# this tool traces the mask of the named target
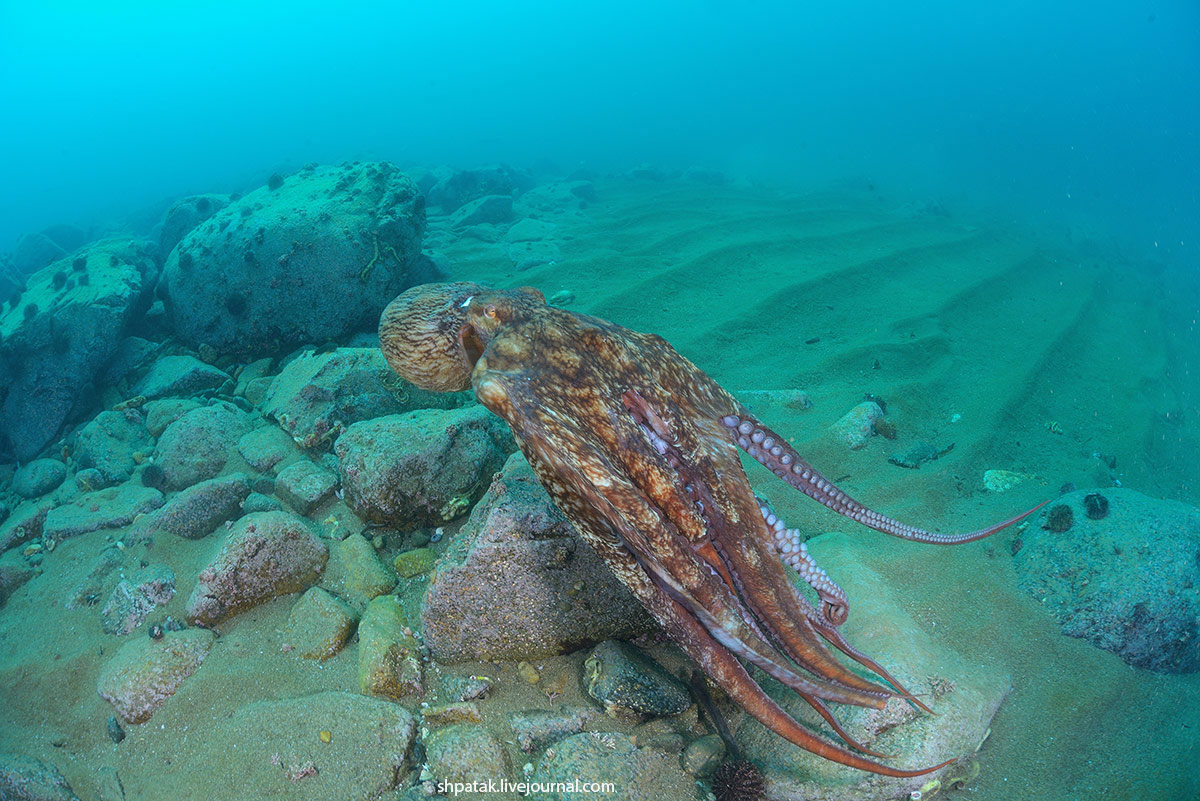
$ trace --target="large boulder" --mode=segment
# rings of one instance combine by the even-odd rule
[[[422,609],[424,639],[434,657],[443,662],[474,660],[522,660],[568,652],[605,639],[632,637],[652,629],[654,624],[635,598],[622,586],[592,548],[581,541],[576,530],[553,504],[522,456],[514,455],[455,537],[431,579]]]
[[[169,425],[162,433],[155,452],[155,463],[162,469],[166,485],[173,489],[181,489],[216,476],[221,472],[240,438],[246,431],[246,415],[239,409],[225,402],[191,410]]]
[[[224,353],[263,354],[289,346],[334,339],[374,322],[385,305],[410,283],[410,271],[419,256],[425,221],[424,202],[413,183],[389,163],[358,163],[341,167],[313,167],[273,181],[225,207],[187,234],[167,257],[159,293],[165,295],[175,333],[193,345],[207,344]]]
[[[152,258],[145,244],[110,239],[51,264],[29,276],[26,288],[16,305],[9,303],[0,319],[0,428],[15,458],[24,461],[32,458],[56,437],[75,406],[82,404],[84,394],[121,341],[125,325],[140,307],[144,275],[154,269]]]
[[[1067,636],[1079,637],[1118,656],[1133,667],[1166,673],[1188,673],[1200,670],[1200,509],[1183,503],[1151,498],[1129,489],[1109,488],[1102,491],[1081,490],[1063,495],[1041,512],[1023,536],[1014,560],[1021,586],[1054,616]]]
[[[420,389],[400,378],[388,365],[379,348],[341,348],[325,353],[306,352],[289,362],[272,381],[262,405],[263,414],[272,418],[304,448],[329,450],[334,440],[352,423],[418,408],[435,407],[445,408],[462,404],[465,393],[435,393]]]
[[[482,406],[474,405],[460,409],[443,410],[425,409],[398,415],[390,415],[353,424],[335,443],[346,499],[356,513],[365,520],[406,530],[440,525],[463,515],[479,497],[514,446],[507,426]]]
[[[227,195],[205,194],[182,198],[171,206],[164,217],[159,236],[161,252],[167,255],[193,229],[229,204],[230,200]]]

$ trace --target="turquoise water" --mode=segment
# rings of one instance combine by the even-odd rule
[[[1192,799],[1200,797],[1200,428],[1198,235],[1200,12],[1190,3],[949,4],[416,3],[0,3],[0,799],[427,798],[442,781],[599,781],[597,791],[545,790],[532,798],[724,799],[714,768],[736,748],[763,773],[769,799]],[[904,768],[958,760],[937,778],[880,780],[806,755],[714,689],[731,742],[687,690],[696,663],[679,631],[661,630],[567,522],[514,451],[541,445],[475,404],[472,393],[441,394],[399,379],[380,350],[379,315],[406,288],[449,281],[539,289],[553,306],[661,335],[844,491],[875,510],[936,533],[979,529],[1050,499],[1045,510],[982,541],[952,548],[895,540],[821,508],[742,454],[752,486],[851,599],[844,636],[935,709],[934,717],[893,699],[882,713],[830,704],[851,735]],[[556,434],[578,430],[611,468],[637,447],[610,452],[586,434],[631,414],[648,429],[727,423],[655,405],[657,388],[677,403],[697,375],[660,372],[640,384],[654,423],[618,383],[557,394],[546,376],[562,355],[508,339],[544,400],[514,412],[518,424],[547,409]],[[774,700],[826,743],[839,738],[791,692],[754,672]],[[609,352],[578,336],[567,359]],[[490,332],[464,333],[468,363]],[[470,797],[517,798],[510,786]],[[748,524],[724,548],[747,548]]]

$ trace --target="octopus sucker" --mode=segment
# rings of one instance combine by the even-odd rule
[[[634,332],[604,320],[552,307],[537,289],[495,290],[473,282],[416,286],[393,300],[381,317],[379,343],[396,373],[422,388],[443,392],[472,388],[479,402],[508,422],[518,444],[550,496],[620,580],[714,683],[750,714],[786,740],[821,757],[857,769],[894,777],[922,776],[946,765],[906,770],[873,760],[890,758],[853,740],[837,721],[827,702],[882,708],[890,698],[901,697],[929,710],[876,662],[853,647],[838,629],[850,611],[847,596],[811,558],[799,535],[757,499],[737,455],[740,448],[795,489],[852,520],[879,531],[918,542],[953,545],[987,536],[1035,511],[966,534],[940,535],[896,521],[859,504],[804,460],[784,438],[759,421],[717,383],[658,336]],[[759,668],[799,694],[845,744],[836,743],[796,722],[754,681],[742,661]],[[819,609],[791,584],[784,564],[793,567],[820,599]],[[876,674],[888,687],[857,674],[835,655],[836,650]]]

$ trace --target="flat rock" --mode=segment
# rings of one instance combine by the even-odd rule
[[[280,463],[298,454],[299,448],[290,436],[280,429],[272,425],[266,425],[247,432],[238,441],[237,448],[239,453],[251,467],[261,472],[266,472],[273,469]]]
[[[392,164],[381,162],[307,168],[283,177],[281,182],[249,192],[192,229],[167,256],[160,281],[173,331],[194,348],[205,343],[221,353],[261,356],[305,343],[330,341],[375,322],[384,306],[408,285],[420,250],[425,221],[424,202],[414,184]]]
[[[301,459],[280,471],[276,479],[275,490],[281,499],[301,514],[308,515],[327,498],[332,494],[337,484],[337,476],[307,459]]]
[[[228,374],[189,355],[173,355],[163,357],[154,362],[149,371],[135,387],[134,392],[149,399],[167,396],[189,396],[216,391],[232,380]]]
[[[130,633],[142,624],[153,610],[170,602],[175,593],[175,573],[165,564],[155,564],[139,570],[129,578],[121,580],[114,589],[101,613],[102,629],[108,634],[123,635]]]
[[[655,628],[648,615],[553,504],[521,455],[514,455],[450,544],[431,579],[421,610],[425,643],[440,662],[475,660],[518,660],[569,652],[605,639],[626,639]]]
[[[42,499],[37,501],[29,500],[21,503],[0,525],[0,552],[6,551],[10,548],[41,536],[47,514],[55,505],[54,500]]]
[[[461,723],[437,729],[425,738],[425,748],[429,772],[436,782],[464,783],[512,780],[504,750],[496,738],[481,724]]]
[[[323,661],[338,654],[354,631],[359,618],[358,612],[350,606],[319,587],[312,587],[304,593],[293,607],[283,633],[285,650],[300,657]]]
[[[933,638],[896,600],[896,592],[874,569],[871,548],[850,534],[830,533],[809,540],[807,545],[816,560],[847,593],[853,604],[849,619],[840,629],[848,641],[887,668],[901,683],[931,707],[937,715],[927,715],[898,697],[890,700],[882,711],[834,704],[834,712],[850,735],[868,747],[894,756],[885,763],[906,769],[936,764],[952,756],[971,756],[984,738],[994,714],[1011,688],[1009,676],[975,660],[968,660]],[[939,774],[906,779],[878,776],[842,766],[787,744],[748,715],[734,735],[748,759],[760,767],[766,779],[769,797],[783,801],[868,801],[905,797]],[[827,724],[795,693],[753,670],[754,677],[787,712],[813,730],[832,738]]]
[[[358,679],[360,691],[365,694],[398,700],[409,696],[422,694],[423,670],[419,652],[419,645],[407,627],[400,599],[392,595],[386,595],[375,598],[368,604],[359,623],[358,636]]]
[[[677,755],[653,748],[638,748],[629,736],[614,732],[585,732],[565,738],[546,750],[530,778],[530,782],[603,782],[612,784],[613,792],[603,794],[613,801],[644,801],[649,798],[658,801],[694,801],[696,794],[695,780],[681,769]],[[574,793],[534,792],[527,797],[533,801],[581,801],[588,794]]]
[[[1200,509],[1178,502],[1151,498],[1130,489],[1109,488],[1097,491],[1081,490],[1063,495],[1042,510],[1026,530],[1014,561],[1021,588],[1043,603],[1067,636],[1078,637],[1113,653],[1133,667],[1164,673],[1192,673],[1200,669]],[[1059,505],[1070,510],[1069,527],[1059,533],[1048,529],[1048,521]]]
[[[453,171],[441,177],[426,190],[427,201],[432,205],[440,206],[444,214],[451,214],[469,202],[491,195],[506,195],[510,197],[533,187],[534,181],[528,173],[501,165],[475,169]]]
[[[128,525],[139,515],[151,512],[163,505],[164,497],[158,490],[131,483],[125,483],[118,486],[83,494],[70,503],[50,510],[46,516],[42,534],[43,538],[59,541],[100,529],[117,528]]]
[[[302,448],[328,451],[337,437],[349,426],[357,422],[420,408],[449,408],[464,403],[463,394],[436,393],[422,390],[403,380],[391,370],[378,347],[366,348],[341,348],[321,354],[306,352],[289,362],[271,381],[262,405],[264,415],[274,420]]]
[[[509,243],[517,242],[534,241],[543,239],[550,235],[557,226],[552,223],[526,217],[510,226],[503,239]]]
[[[198,582],[188,602],[187,617],[191,622],[210,627],[276,596],[305,590],[316,582],[327,561],[328,549],[313,533],[307,520],[286,512],[260,512],[243,516],[234,525],[207,566],[200,572]]]
[[[0,797],[6,801],[80,801],[68,783],[55,766],[33,757],[10,753],[0,753]]]
[[[124,644],[102,669],[97,686],[98,693],[113,706],[118,715],[128,723],[143,723],[176,692],[182,682],[198,669],[206,657],[214,641],[213,633],[204,629],[187,629],[179,631],[167,631],[159,641],[146,637],[137,637]]]
[[[460,409],[445,410],[427,409],[355,423],[337,441],[336,448],[346,499],[354,512],[367,521],[388,525],[404,531],[443,524],[466,513],[486,488],[493,473],[499,469],[514,446],[508,426],[481,406],[474,405]]]
[[[512,219],[513,211],[513,203],[511,195],[488,195],[464,204],[450,216],[450,225],[455,228],[465,228],[472,225],[505,223]]]
[[[249,494],[251,485],[249,477],[244,474],[233,474],[203,481],[179,492],[157,512],[138,521],[132,533],[134,539],[146,539],[160,532],[167,532],[188,539],[199,539],[209,535],[221,524],[241,516],[242,512],[241,504]]]
[[[11,486],[14,492],[26,499],[39,497],[57,488],[64,480],[67,472],[66,465],[57,459],[44,458],[34,460],[23,465],[17,470],[13,477]]]
[[[38,570],[29,564],[21,554],[15,549],[3,553],[0,557],[0,606],[7,602],[8,598],[27,582],[38,574]]]
[[[515,713],[509,716],[509,723],[520,749],[526,753],[534,753],[563,738],[581,732],[587,724],[595,719],[597,713],[586,707],[561,708],[546,710],[529,710]]]
[[[245,414],[231,404],[219,403],[189,411],[165,429],[157,444],[154,461],[163,469],[167,486],[174,489],[182,489],[218,475],[225,466],[233,443],[238,442],[246,427]]]
[[[217,724],[209,734],[226,746],[221,753],[222,768],[206,779],[206,791],[214,798],[238,798],[253,799],[284,798],[299,801],[377,801],[399,797],[393,794],[405,781],[413,762],[410,757],[416,727],[412,715],[398,704],[345,692],[325,692],[296,698],[257,701],[241,706],[231,719]],[[329,732],[328,743],[318,737],[321,731]]]
[[[168,426],[190,411],[201,407],[201,402],[186,398],[164,398],[148,401],[143,407],[145,414],[145,424],[150,434],[155,438],[159,437]]]

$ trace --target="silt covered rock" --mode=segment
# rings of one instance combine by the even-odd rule
[[[335,443],[347,502],[362,519],[404,530],[440,525],[463,515],[484,491],[493,473],[499,469],[514,446],[507,426],[483,407],[477,405],[451,410],[427,409],[365,421],[352,425]]]
[[[180,631],[169,631],[159,640],[143,637],[135,638],[126,643],[104,667],[98,681],[98,693],[111,704],[123,720],[130,723],[143,723],[176,692],[181,683],[198,669],[206,657],[214,640],[213,633],[203,629],[187,629]]]
[[[174,489],[181,489],[218,475],[224,467],[233,448],[246,429],[246,415],[231,404],[219,403],[189,411],[165,429],[157,444],[154,462],[162,468],[167,486]]]
[[[1045,605],[1068,636],[1079,637],[1115,654],[1133,667],[1166,673],[1190,673],[1200,668],[1200,510],[1180,502],[1150,498],[1130,489],[1110,488],[1099,492],[1082,490],[1065,494],[1043,511],[1027,529],[1014,561],[1022,588]]]
[[[305,590],[315,582],[326,564],[328,553],[327,546],[314,535],[307,520],[286,512],[260,512],[246,515],[236,522],[212,560],[202,571],[187,606],[188,619],[200,625],[211,626],[273,597]]]
[[[419,255],[424,225],[424,202],[415,185],[392,164],[384,162],[308,168],[281,178],[234,201],[189,232],[170,254],[163,269],[162,284],[174,330],[194,347],[204,342],[222,353],[261,354],[304,343],[328,341],[374,322],[385,305],[411,282],[410,272]]]
[[[424,639],[436,659],[445,662],[472,660],[518,660],[567,652],[604,639],[633,637],[654,627],[649,617],[550,500],[523,457],[515,454],[456,536],[433,575],[422,608]]]

